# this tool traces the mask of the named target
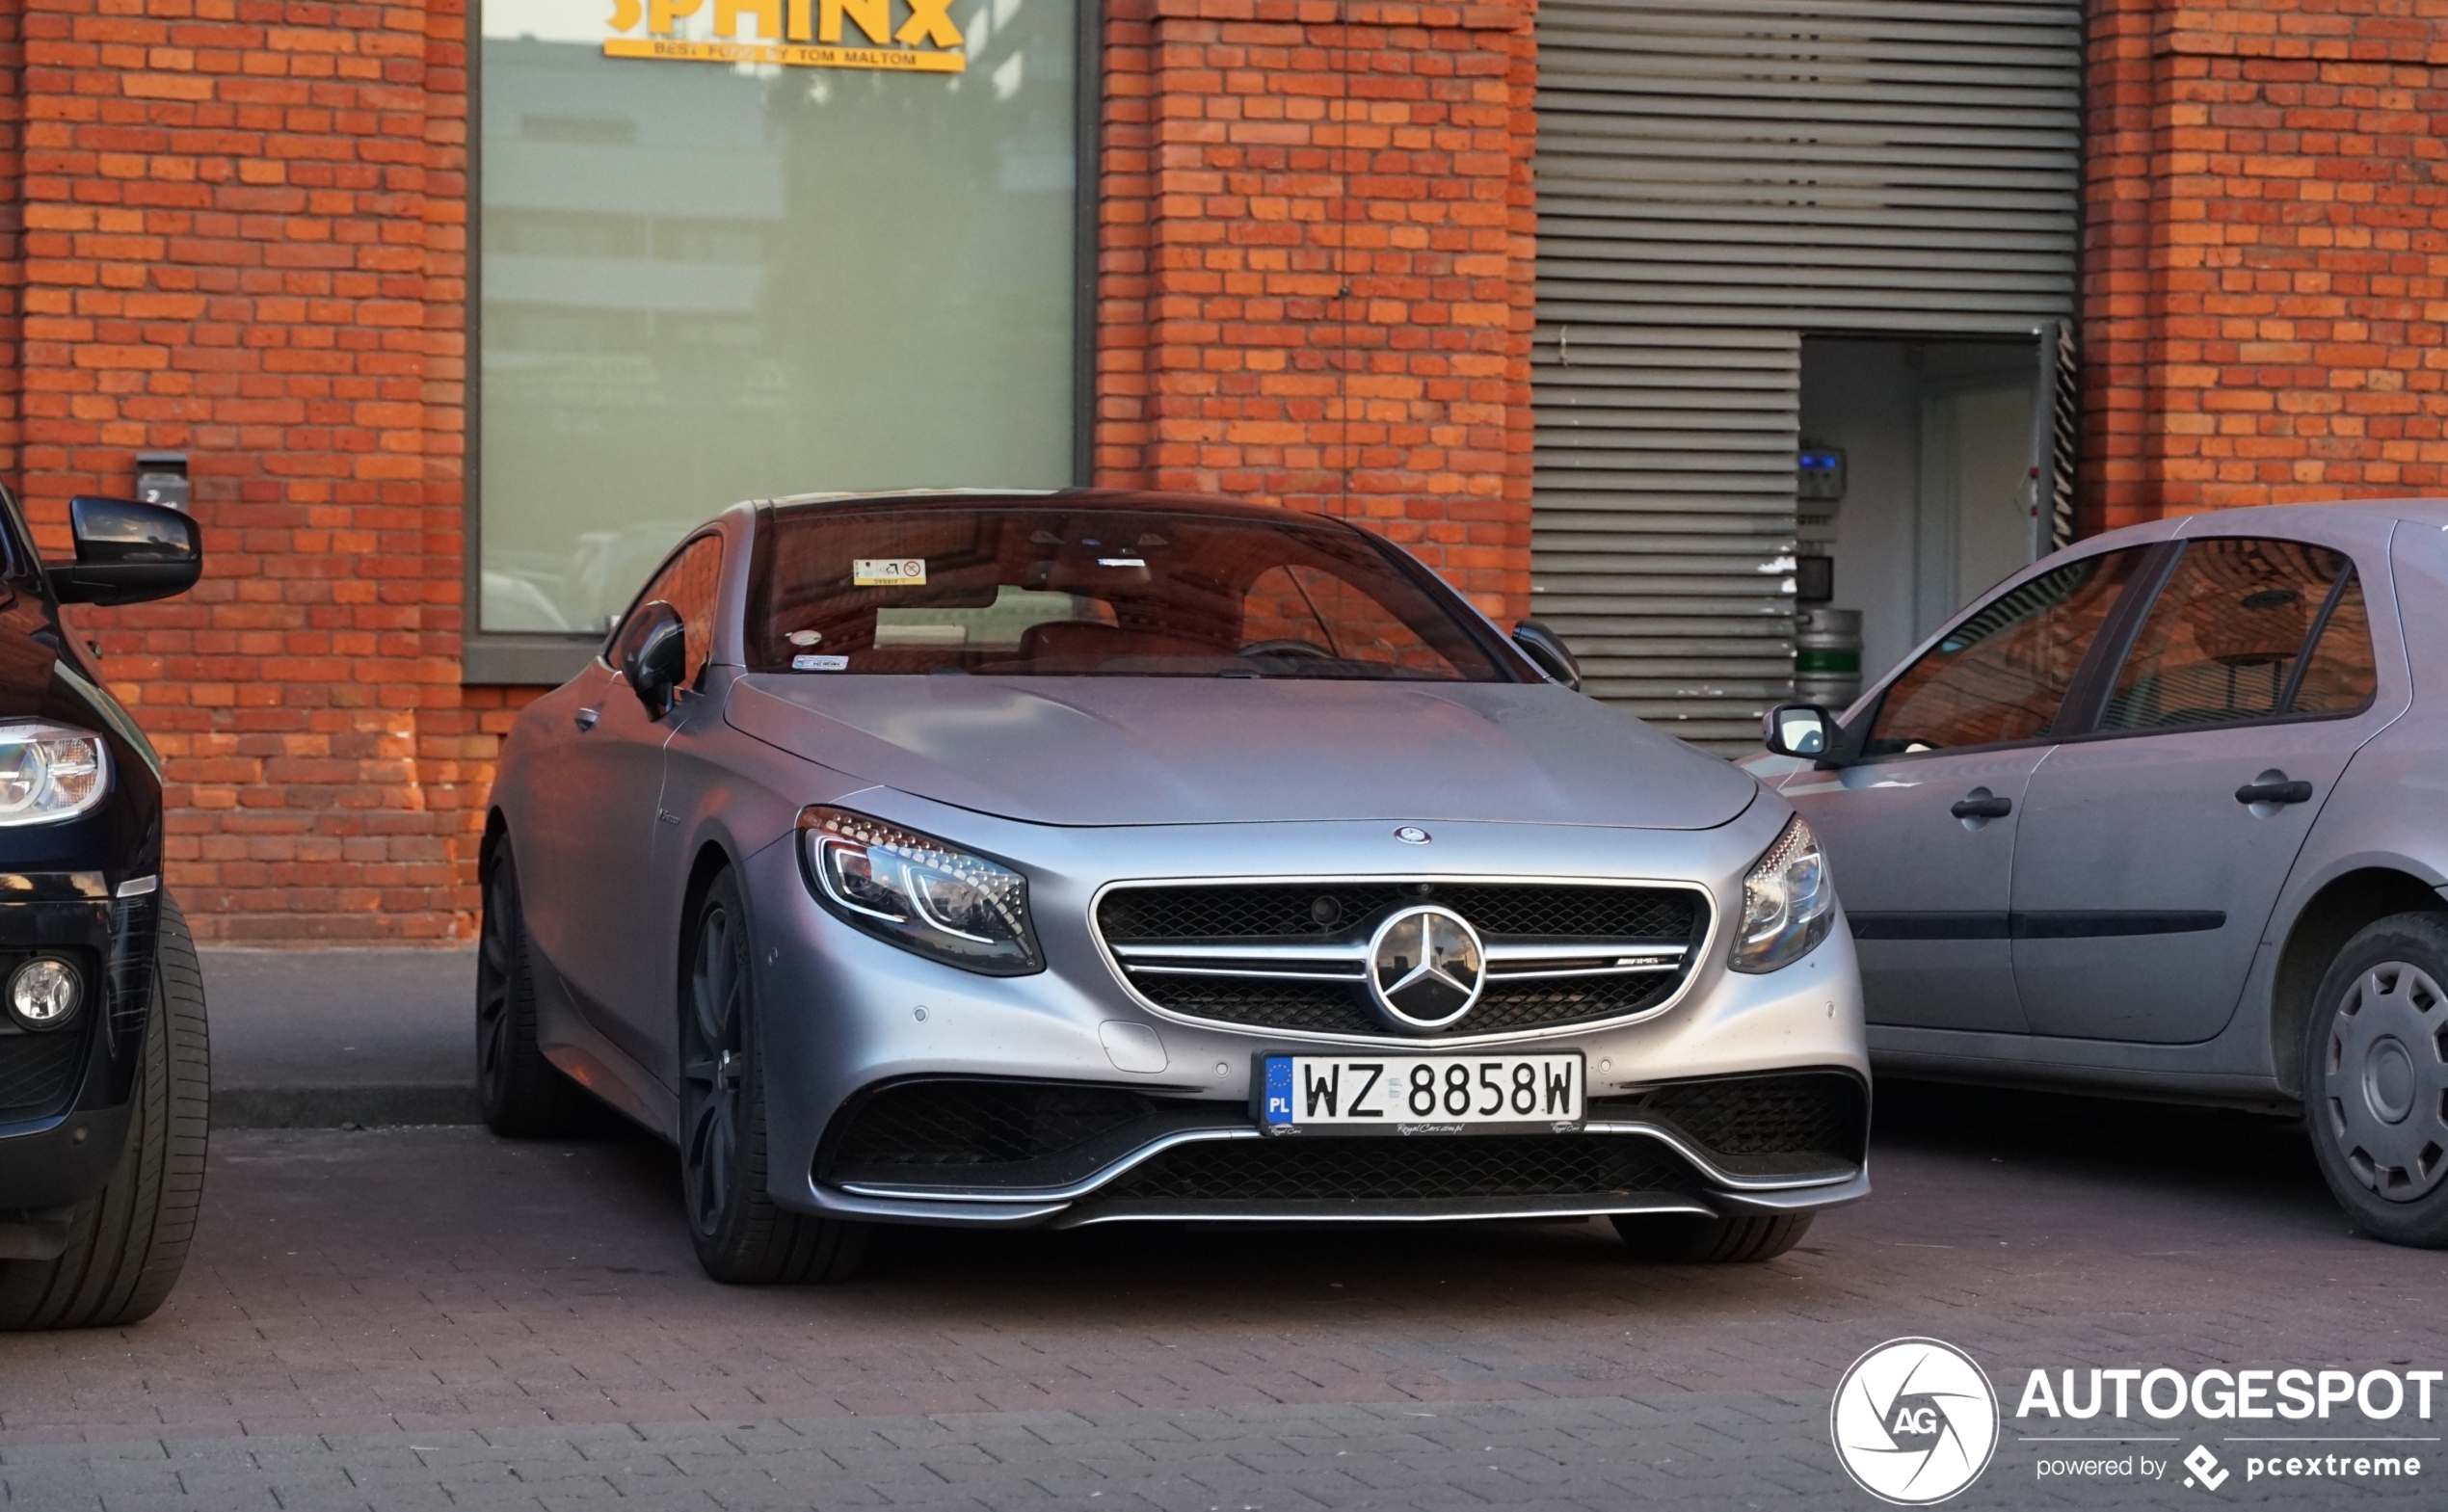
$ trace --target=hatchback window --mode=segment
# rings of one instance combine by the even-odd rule
[[[2006,743],[2045,737],[2097,633],[2139,566],[2146,548],[2130,548],[2068,563],[2006,593],[1956,625],[1892,685],[1882,700],[1866,749],[1872,756]]]
[[[2371,697],[2372,651],[2363,601],[2346,555],[2325,547],[2282,540],[2210,538],[2191,542],[2144,622],[2111,694],[2100,727],[2104,730],[2134,731],[2266,720],[2288,712],[2360,708]],[[2318,630],[2321,650],[2306,663],[2302,651]]]
[[[770,517],[750,626],[751,663],[758,671],[828,675],[948,673],[1003,676],[1248,676],[1512,681],[1434,580],[1367,536],[1329,522],[1032,503],[1022,505],[784,508]]]

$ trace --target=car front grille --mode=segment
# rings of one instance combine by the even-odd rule
[[[1537,1135],[1379,1137],[1288,1137],[1183,1145],[1158,1154],[1099,1191],[1102,1201],[1172,1203],[1304,1201],[1421,1202],[1512,1198],[1608,1197],[1692,1191],[1696,1184],[1685,1164],[1657,1142],[1636,1135]]]
[[[1241,1103],[1151,1097],[1130,1089],[1073,1084],[945,1077],[889,1083],[857,1097],[841,1114],[818,1156],[818,1179],[838,1184],[1026,1187],[1066,1184],[1167,1133],[1181,1128],[1249,1126],[1249,1111]]]
[[[1674,995],[1692,968],[1711,920],[1708,900],[1697,889],[1580,884],[1421,882],[1131,886],[1110,889],[1098,903],[1095,925],[1132,987],[1150,1001],[1180,1014],[1234,1026],[1347,1036],[1389,1037],[1393,1031],[1372,1008],[1364,980],[1367,942],[1377,922],[1401,905],[1430,902],[1467,918],[1488,948],[1488,978],[1477,1003],[1441,1037],[1467,1037],[1604,1021],[1643,1012]]]
[[[1865,1155],[1870,1114],[1868,1091],[1858,1077],[1842,1071],[1818,1071],[1667,1083],[1630,1096],[1595,1098],[1587,1104],[1590,1121],[1637,1120],[1664,1126],[1700,1149],[1722,1168],[1737,1175],[1769,1175],[1858,1167]]]

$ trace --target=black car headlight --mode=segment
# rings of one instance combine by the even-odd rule
[[[1029,918],[1024,877],[1010,868],[925,836],[859,813],[824,806],[803,810],[799,822],[804,865],[818,900],[845,922],[906,949],[963,968],[993,975],[1024,975],[1044,968]]]
[[[0,827],[40,824],[72,817],[95,808],[107,793],[107,751],[100,737],[93,732],[46,723],[0,724]]]
[[[1825,861],[1807,823],[1796,814],[1744,878],[1743,917],[1729,964],[1733,970],[1759,974],[1777,969],[1801,958],[1824,940],[1833,925],[1836,898]]]

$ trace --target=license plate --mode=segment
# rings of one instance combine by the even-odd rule
[[[1271,1132],[1314,1129],[1338,1132],[1456,1133],[1513,1127],[1545,1130],[1579,1127],[1583,1115],[1583,1057],[1578,1052],[1541,1055],[1429,1056],[1333,1056],[1271,1055],[1261,1057],[1261,1124]]]

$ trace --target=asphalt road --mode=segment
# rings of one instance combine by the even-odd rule
[[[673,1156],[642,1137],[521,1146],[466,1127],[217,1130],[204,1233],[184,1282],[163,1314],[131,1331],[0,1339],[0,1506],[20,1507],[866,1506],[1228,1509],[1877,1505],[1844,1477],[1827,1438],[1830,1393],[1856,1356],[1896,1336],[1935,1336],[1983,1366],[2008,1414],[1993,1462],[1952,1507],[2320,1505],[2448,1500],[2448,1390],[2381,1422],[2344,1407],[2311,1422],[2013,1417],[2032,1369],[2448,1368],[2448,1259],[2355,1237],[2326,1196],[2295,1129],[2244,1115],[1886,1087],[1870,1202],[1823,1218],[1799,1251],[1762,1266],[1636,1266],[1598,1224],[1353,1230],[1126,1229],[1010,1236],[899,1230],[854,1284],[829,1288],[726,1289],[697,1272],[680,1225]],[[2248,1456],[2346,1450],[2416,1457],[2413,1479],[2245,1477]],[[2173,1465],[2164,1472],[2039,1478],[2041,1461],[2073,1457]],[[2221,1489],[2185,1485],[2181,1458],[2198,1445],[2218,1455]],[[2276,1436],[2398,1440],[2385,1446],[2241,1444]],[[2156,1442],[2068,1446],[2029,1440],[2125,1435]]]

